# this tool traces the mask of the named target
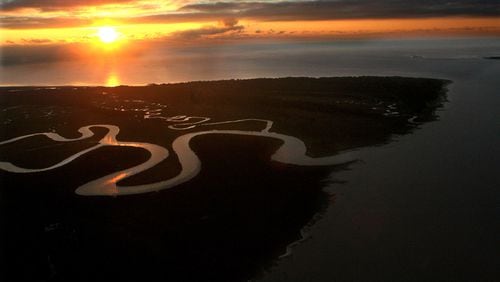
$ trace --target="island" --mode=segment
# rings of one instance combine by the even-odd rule
[[[437,118],[436,111],[446,99],[446,87],[451,81],[441,79],[394,77],[334,77],[320,78],[291,77],[236,80],[207,81],[139,86],[99,87],[75,86],[33,87],[1,87],[0,171],[2,213],[5,217],[2,234],[6,241],[7,276],[33,280],[48,279],[87,281],[99,279],[146,280],[150,278],[177,281],[249,281],[280,257],[289,255],[291,245],[303,239],[302,231],[333,199],[321,189],[334,183],[329,176],[357,161],[353,153],[357,148],[386,144],[398,135],[409,134],[425,123]],[[22,273],[27,266],[34,271]]]

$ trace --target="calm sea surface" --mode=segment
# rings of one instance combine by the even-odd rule
[[[135,55],[98,54],[90,59],[79,60],[67,55],[67,51],[49,46],[38,49],[28,49],[17,51],[10,49],[0,50],[0,57],[3,63],[0,67],[0,85],[106,85],[113,86],[121,84],[132,85],[143,85],[151,83],[158,83],[236,78],[299,76],[393,75],[422,76],[444,76],[458,78],[469,77],[471,72],[487,70],[499,64],[480,58],[500,54],[500,38],[474,38],[476,39],[353,40],[347,40],[323,42],[277,42],[269,41],[251,42],[185,48],[164,46],[150,47],[146,50],[129,52]]]
[[[482,56],[494,54],[493,46],[500,52],[499,40],[481,42],[469,41],[398,43],[405,46],[387,51],[382,48],[387,42],[372,43],[380,48],[370,53],[366,48],[348,69],[347,57],[339,70],[332,60],[333,73],[355,75],[368,74],[436,77],[454,80],[449,87],[448,101],[439,112],[439,120],[425,125],[410,135],[395,137],[395,142],[380,147],[360,149],[356,154],[364,162],[352,166],[352,170],[331,175],[332,179],[348,181],[344,184],[336,184],[326,189],[336,195],[335,201],[317,222],[308,229],[309,239],[295,248],[292,256],[281,260],[261,281],[432,281],[488,281],[500,274],[498,267],[499,258],[496,248],[500,231],[500,90],[500,61],[482,60]],[[424,57],[407,58],[411,54]]]
[[[318,281],[351,280],[420,281],[425,278],[440,280],[485,280],[499,275],[498,238],[500,227],[500,60],[489,60],[482,57],[500,55],[500,38],[468,39],[362,40],[300,43],[262,42],[191,48],[165,48],[127,60],[125,65],[117,57],[104,64],[96,64],[73,61],[50,63],[4,65],[1,69],[0,85],[139,84],[235,78],[302,76],[396,75],[416,77],[446,78],[454,82],[449,86],[448,101],[439,112],[439,120],[423,125],[411,135],[394,137],[394,142],[384,146],[361,149],[353,153],[363,161],[352,166],[351,170],[333,173],[330,178],[347,182],[325,188],[336,195],[335,200],[314,224],[305,229],[308,239],[294,247],[292,255],[279,260],[260,280],[265,281]]]

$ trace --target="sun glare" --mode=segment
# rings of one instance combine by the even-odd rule
[[[120,85],[120,82],[118,77],[115,73],[111,73],[108,77],[106,81],[106,86],[111,87],[115,87]]]
[[[119,37],[119,33],[112,27],[100,27],[98,30],[97,36],[98,36],[100,40],[104,43],[112,43],[116,41]]]

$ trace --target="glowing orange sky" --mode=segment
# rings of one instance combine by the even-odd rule
[[[312,6],[310,1],[292,1],[285,3],[277,1],[245,2],[238,1],[219,3],[211,3],[186,0],[168,1],[134,0],[111,0],[69,1],[57,0],[51,1],[15,0],[5,5],[1,11],[0,45],[23,44],[94,43],[98,41],[97,30],[103,26],[113,26],[120,34],[120,42],[150,40],[160,40],[190,42],[203,39],[282,38],[390,36],[435,35],[500,35],[500,19],[488,11],[490,6],[471,8],[467,6],[461,10],[460,1],[449,12],[445,7],[439,6],[427,8],[416,6],[413,12],[408,12],[404,0],[394,2],[382,1],[374,6],[367,0],[359,1],[360,5],[356,6],[346,0],[331,2],[321,1]],[[384,6],[384,2],[388,2],[391,6]]]

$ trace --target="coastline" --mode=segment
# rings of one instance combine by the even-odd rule
[[[6,252],[13,257],[20,250],[33,248],[38,245],[46,246],[46,250],[26,257],[25,264],[47,271],[47,261],[38,257],[50,256],[58,277],[71,279],[85,261],[93,260],[92,269],[106,277],[115,277],[131,280],[149,271],[152,277],[196,279],[200,275],[219,281],[245,281],[253,277],[285,252],[289,244],[300,238],[300,231],[314,216],[328,205],[331,196],[322,191],[326,177],[333,169],[343,169],[347,166],[301,166],[269,161],[272,154],[283,144],[278,140],[253,136],[211,134],[193,138],[191,146],[202,163],[198,176],[170,190],[120,197],[83,197],[74,194],[75,188],[104,175],[144,162],[148,157],[143,151],[119,147],[102,148],[84,155],[65,165],[48,172],[21,175],[0,171],[8,204],[5,209],[11,220],[20,225],[9,224],[5,235],[12,244]],[[2,135],[12,138],[36,132],[54,131],[67,138],[78,138],[77,129],[90,124],[113,124],[121,128],[117,140],[156,144],[169,150],[176,137],[205,130],[258,132],[267,128],[274,134],[285,134],[303,141],[310,157],[319,157],[357,148],[389,142],[394,134],[408,134],[419,125],[407,121],[416,115],[428,121],[428,105],[412,97],[423,90],[425,102],[442,97],[445,81],[429,79],[385,78],[366,78],[326,78],[320,79],[292,78],[268,80],[201,82],[143,87],[88,87],[72,89],[45,89],[36,91],[1,93],[6,111],[1,112],[13,122],[2,125]],[[15,163],[38,159],[40,167],[51,160],[45,157],[49,149],[53,158],[63,158],[76,144],[68,143],[55,147],[40,148],[23,155],[24,148],[38,148],[30,142],[15,142],[3,149],[0,155]],[[167,179],[179,173],[178,157],[173,155],[149,170],[123,181],[121,185],[132,185]],[[248,121],[238,124],[224,122],[248,118],[272,120],[275,125],[269,129],[260,122]],[[118,274],[112,270],[106,257],[114,257],[113,264],[130,266]],[[25,267],[12,262],[12,272]],[[36,101],[37,107],[25,105],[25,101]],[[189,123],[179,130],[170,126]],[[80,280],[95,278],[91,272]],[[19,237],[20,228],[30,231]],[[408,96],[399,100],[397,93]],[[93,138],[87,147],[100,139]],[[101,129],[95,137],[105,135]],[[167,272],[162,271],[169,264]]]

